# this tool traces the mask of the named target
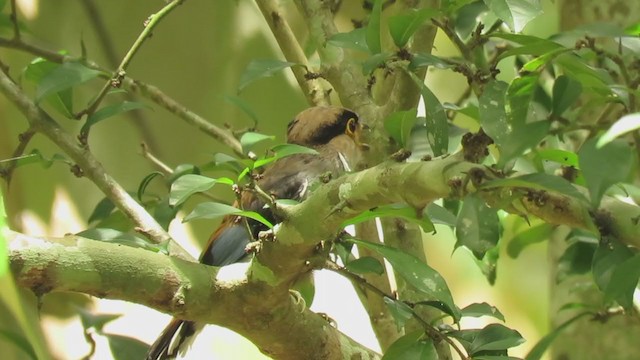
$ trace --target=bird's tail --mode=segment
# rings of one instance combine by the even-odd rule
[[[185,340],[192,337],[196,331],[196,327],[194,323],[190,321],[186,321],[175,318],[173,318],[154,343],[150,347],[147,353],[146,360],[162,360],[174,358],[179,350],[185,345]],[[180,329],[179,333],[175,336],[179,329]]]

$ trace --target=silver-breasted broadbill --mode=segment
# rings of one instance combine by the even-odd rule
[[[307,197],[312,186],[328,173],[335,177],[351,170],[360,159],[361,152],[366,146],[360,141],[363,127],[357,114],[346,108],[331,106],[317,106],[302,111],[287,126],[287,142],[315,149],[318,154],[296,154],[279,159],[266,169],[257,182],[258,187],[276,199],[290,199],[301,201]],[[201,263],[216,266],[223,266],[237,262],[246,256],[245,247],[251,242],[256,241],[258,232],[266,230],[265,226],[253,220],[248,220],[249,227],[236,216],[227,216],[212,235],[200,258]],[[193,336],[200,325],[193,322],[174,318],[151,346],[147,356],[147,360],[169,359],[184,351],[185,340]],[[240,201],[242,210],[256,211],[274,223],[278,222],[277,216],[271,212],[262,199],[250,191],[243,191]]]

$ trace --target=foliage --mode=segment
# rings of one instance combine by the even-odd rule
[[[516,260],[529,246],[549,239],[560,224],[576,227],[566,238],[570,244],[560,260],[558,282],[576,274],[590,273],[604,301],[566,321],[537,344],[526,359],[539,359],[562,330],[583,316],[619,315],[611,308],[633,309],[633,295],[640,277],[638,218],[627,219],[637,226],[624,231],[621,219],[610,219],[608,207],[624,184],[624,195],[636,193],[640,121],[638,103],[640,76],[637,61],[640,51],[637,28],[590,27],[559,33],[549,38],[522,34],[527,24],[543,12],[538,1],[443,1],[441,8],[404,8],[373,0],[361,26],[327,34],[325,43],[313,45],[320,64],[315,73],[312,65],[284,51],[286,60],[251,60],[238,80],[237,94],[286,69],[305,72],[306,80],[326,89],[326,94],[335,91],[343,104],[370,116],[373,148],[429,149],[420,154],[424,161],[455,156],[451,149],[461,143],[464,160],[475,162],[479,171],[466,173],[442,185],[449,193],[441,206],[404,197],[405,202],[377,206],[341,221],[341,228],[389,217],[418,225],[424,233],[452,227],[457,240],[454,249],[468,249],[491,284],[495,281],[501,247]],[[356,238],[325,239],[332,248],[327,267],[347,275],[356,285],[361,280],[384,300],[384,310],[395,322],[397,336],[387,347],[383,358],[434,359],[445,356],[434,344],[444,341],[464,359],[509,359],[508,351],[525,341],[518,331],[494,322],[479,329],[461,328],[461,318],[485,316],[505,321],[501,311],[486,302],[461,308],[442,274],[424,261],[424,254]],[[292,144],[271,145],[276,138],[254,129],[265,120],[239,95],[225,98],[253,121],[253,128],[236,131],[216,130],[216,136],[238,145],[234,154],[212,154],[208,163],[182,164],[172,169],[148,156],[160,168],[139,181],[136,200],[165,231],[181,210],[188,213],[179,220],[211,219],[231,215],[256,220],[271,229],[276,225],[256,212],[243,210],[218,199],[211,190],[219,187],[238,200],[244,191],[261,192],[256,182],[263,168],[282,158],[295,154],[315,154],[315,150]],[[107,71],[87,58],[32,51],[35,58],[25,65],[22,78],[36,90],[30,97],[54,119],[83,120],[77,142],[88,151],[89,131],[101,131],[95,124],[133,112],[163,107],[173,111],[167,100],[149,97],[156,105],[133,99],[135,83],[127,85],[126,67],[148,34],[144,32],[115,71]],[[138,225],[116,200],[107,198],[98,204],[88,220],[92,227],[79,234],[84,237],[166,253],[167,243],[153,243],[133,233]],[[145,350],[145,344],[101,331],[112,316],[94,315],[79,309],[88,342],[92,343],[90,328],[107,337],[115,355],[138,359]],[[7,181],[15,168],[38,162],[46,167],[59,163],[68,165],[80,176],[88,171],[60,154],[47,158],[39,148],[26,155],[27,139],[15,154],[0,161],[0,172]],[[426,68],[433,72],[453,71],[469,84],[456,103],[441,103],[438,90],[424,82]],[[460,56],[440,56],[420,47],[418,39],[436,27],[456,46]],[[382,260],[387,260],[396,275],[421,297],[416,300],[399,291],[389,295],[369,282],[387,275]],[[0,334],[32,357],[39,351],[28,328],[23,330],[30,340],[1,328]],[[356,80],[341,83],[329,69],[341,60],[348,64],[339,69]],[[4,238],[0,235],[0,280],[8,267]],[[172,1],[151,18],[153,28],[179,1]],[[21,42],[17,21],[0,24]],[[422,114],[415,103],[402,107],[406,99],[420,96],[426,104]],[[268,207],[297,206],[283,203],[261,194]],[[352,98],[349,86],[359,87],[366,100]],[[486,144],[467,142],[472,133],[488,139]],[[78,111],[77,94],[92,100]],[[436,309],[437,317],[425,318],[423,308]],[[356,258],[353,248],[371,253]],[[404,84],[399,91],[388,83]],[[553,211],[566,212],[554,219]],[[3,17],[12,11],[5,5]],[[313,94],[303,94],[313,103]],[[373,104],[374,112],[362,103]],[[505,245],[506,233],[513,234]],[[12,295],[0,295],[6,301]]]

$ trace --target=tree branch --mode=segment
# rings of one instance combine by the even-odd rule
[[[329,105],[329,93],[324,87],[319,79],[306,78],[310,70],[310,65],[308,60],[295,35],[289,25],[275,0],[255,0],[270,28],[283,54],[288,61],[297,63],[303,66],[295,66],[291,68],[293,73],[309,104],[314,105]]]
[[[245,280],[230,282],[216,281],[218,268],[189,262],[140,249],[71,236],[55,240],[48,240],[11,233],[10,254],[11,269],[19,285],[41,295],[51,291],[69,291],[80,292],[103,298],[120,299],[145,305],[161,311],[175,314],[184,319],[222,325],[249,338],[266,354],[279,359],[299,359],[299,354],[309,354],[309,359],[342,359],[346,358],[379,359],[379,355],[352,340],[327,323],[323,317],[312,312],[285,291],[273,288],[263,283],[250,283]]]
[[[124,213],[136,224],[138,231],[157,243],[169,242],[171,237],[142,206],[133,199],[122,186],[117,183],[105,170],[102,165],[87,148],[80,146],[70,134],[60,127],[58,123],[42,110],[34,104],[32,100],[28,98],[4,72],[0,72],[0,90],[24,115],[29,123],[32,130],[46,136],[61,149],[77,164],[81,175],[89,179]],[[171,241],[171,249],[176,254],[187,258],[191,258],[186,251],[175,242]]]

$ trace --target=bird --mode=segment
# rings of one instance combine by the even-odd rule
[[[313,185],[328,174],[333,178],[352,171],[353,167],[361,161],[363,151],[367,149],[367,144],[362,142],[363,124],[355,112],[346,108],[337,106],[316,106],[303,110],[287,125],[287,143],[304,146],[316,150],[316,154],[306,153],[294,154],[277,160],[264,170],[256,182],[259,188],[276,199],[288,199],[303,201],[309,194]],[[216,266],[224,266],[239,262],[248,255],[245,249],[249,243],[256,241],[258,233],[268,228],[261,223],[247,218],[246,224],[239,216],[227,215],[212,234],[199,259],[201,263]],[[157,339],[150,347],[146,359],[151,360],[169,359],[184,351],[186,346],[203,325],[190,321],[173,318]],[[272,223],[279,223],[277,216],[265,205],[265,201],[250,191],[244,191],[235,206],[246,210],[258,212]]]

